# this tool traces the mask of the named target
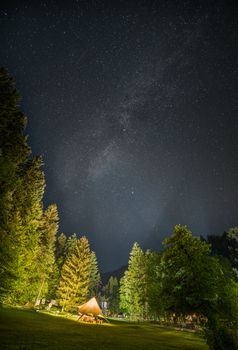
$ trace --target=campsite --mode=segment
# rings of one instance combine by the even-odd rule
[[[110,319],[110,323],[106,323],[102,325],[80,322],[62,317],[57,317],[34,311],[10,308],[0,308],[0,349],[7,349],[11,350],[20,349],[28,350],[32,349],[37,350],[43,349],[56,350],[73,350],[77,349],[84,350],[109,350],[113,349],[118,350],[174,350],[178,349],[191,350],[207,350],[208,348],[205,342],[201,336],[188,332],[177,331],[170,329],[162,328],[154,324],[143,324],[114,321]]]

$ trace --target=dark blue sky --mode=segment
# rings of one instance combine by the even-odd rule
[[[60,219],[60,230],[69,235],[74,233],[87,235],[97,255],[102,270],[111,270],[126,263],[132,244],[136,240],[145,248],[159,249],[163,238],[170,233],[175,223],[187,224],[196,235],[219,234],[230,227],[238,225],[238,146],[237,21],[238,15],[235,1],[69,1],[0,1],[0,64],[6,67],[16,80],[19,91],[23,98],[22,107],[28,117],[29,142],[34,154],[42,154],[45,162],[46,188],[45,205],[54,202],[58,204]]]

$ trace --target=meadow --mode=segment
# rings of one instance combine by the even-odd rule
[[[10,308],[0,308],[0,349],[22,349],[20,350],[35,349],[68,350],[72,349],[89,350],[113,350],[174,350],[178,349],[189,350],[207,350],[208,348],[204,340],[199,335],[192,333],[183,331],[179,331],[163,328],[155,324],[141,324],[122,322],[112,322],[101,325],[84,323],[74,320],[48,315],[40,312]]]

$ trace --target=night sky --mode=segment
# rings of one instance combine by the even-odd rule
[[[60,219],[60,230],[69,235],[74,233],[87,235],[96,253],[102,270],[109,271],[126,264],[133,242],[137,241],[144,248],[161,249],[161,240],[170,234],[176,223],[186,224],[196,235],[221,234],[230,227],[238,225],[238,23],[237,1],[111,1],[15,1],[7,0],[0,3],[0,65],[6,67],[17,82],[17,86],[22,98],[22,109],[28,117],[27,131],[33,154],[40,154],[44,157],[46,181],[45,205],[57,202]]]

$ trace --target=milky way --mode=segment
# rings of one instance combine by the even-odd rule
[[[54,202],[58,205],[60,217],[60,230],[69,235],[73,233],[88,235],[103,270],[112,270],[127,262],[128,254],[134,241],[138,241],[144,248],[161,249],[161,242],[177,223],[187,224],[196,235],[219,234],[238,223],[238,181],[237,52],[237,14],[235,2],[215,1],[117,1],[71,1],[41,1],[37,3],[22,1],[2,1],[0,7],[1,39],[0,63],[7,68],[17,81],[17,86],[23,98],[22,108],[28,117],[29,142],[34,154],[43,154],[47,186],[44,205]]]

